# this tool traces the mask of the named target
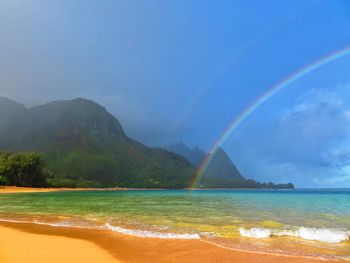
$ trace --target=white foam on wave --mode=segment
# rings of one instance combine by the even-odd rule
[[[26,220],[6,219],[2,219],[1,217],[0,222],[16,223],[25,224],[33,224],[50,226],[55,227],[77,228],[88,229],[97,229],[106,230],[106,228],[97,226],[92,226],[81,224],[75,224],[71,222],[67,221],[51,222],[40,221],[35,219],[33,220]]]
[[[304,239],[309,240],[314,240],[322,242],[331,243],[339,243],[350,239],[350,231],[343,230],[339,229],[317,228],[312,228],[300,227],[298,231],[298,236]]]
[[[89,226],[85,224],[83,225],[75,224],[71,222],[66,221],[54,222],[45,222],[37,220],[20,220],[4,219],[0,219],[0,222],[23,223],[35,224],[42,225],[46,225],[56,227],[82,228],[93,229],[109,230],[120,233],[140,237],[158,238],[165,239],[200,239],[200,235],[195,233],[193,234],[187,233],[183,234],[177,233],[157,232],[146,230],[133,229],[129,229],[117,226],[114,226],[108,223],[104,225],[98,226]]]
[[[266,228],[260,228],[254,227],[249,229],[241,228],[239,229],[241,236],[247,237],[260,239],[265,238],[267,238],[271,236],[271,230]]]
[[[350,231],[343,229],[321,228],[317,228],[303,227],[303,226],[296,229],[279,229],[257,228],[252,228],[248,229],[242,228],[239,229],[241,236],[260,239],[263,238],[268,238],[272,236],[288,236],[301,238],[307,240],[312,240],[327,243],[339,243],[345,241],[350,240]]]
[[[33,220],[32,223],[42,225],[47,225],[57,227],[71,227],[72,225],[68,222],[57,222],[53,223],[47,222],[42,222],[37,220]]]
[[[20,220],[6,219],[2,219],[1,217],[0,222],[16,223],[33,223],[32,221]]]
[[[83,224],[79,224],[67,221],[53,222],[44,222],[36,220],[35,220],[30,223],[32,223],[42,225],[46,225],[56,227],[61,227],[74,228],[91,229],[104,229],[101,227]]]
[[[109,230],[120,233],[140,237],[158,238],[165,239],[200,239],[200,234],[192,234],[188,233],[184,234],[175,233],[161,232],[156,232],[145,230],[133,229],[129,229],[117,226],[114,226],[108,223],[105,224],[98,227],[83,225],[72,224],[72,222],[67,222],[63,221],[59,222],[44,222],[36,220],[31,221],[27,220],[0,219],[0,221],[4,222],[19,223],[29,223],[41,225],[46,225],[56,227],[82,228],[93,229]]]
[[[109,229],[115,232],[121,233],[123,234],[135,236],[140,237],[156,238],[167,239],[200,239],[200,236],[197,234],[188,234],[190,233],[183,234],[175,233],[155,232],[146,230],[130,229],[125,228],[117,226],[113,226],[108,223],[107,222],[106,227]]]

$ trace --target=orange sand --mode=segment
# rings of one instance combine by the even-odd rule
[[[34,188],[26,187],[6,186],[0,186],[0,194],[19,193],[25,193],[44,192],[48,192],[69,191],[114,191],[118,190],[119,191],[132,190],[136,191],[145,190],[163,190],[161,189],[154,189],[134,188],[51,188]]]
[[[297,263],[325,262],[317,260],[301,258],[267,255],[252,253],[227,250],[198,240],[170,240],[147,238],[141,238],[124,235],[108,231],[45,226],[32,224],[0,223],[0,263],[7,263],[33,262],[40,263],[88,262],[101,263],[121,262],[144,263],[150,262],[159,263],[183,262],[204,263],[236,262],[259,263],[265,262],[278,263],[288,262]]]
[[[1,186],[0,189],[0,194],[5,193],[5,194],[12,193],[22,193],[41,192],[46,192],[65,191],[69,191],[88,190],[92,190],[94,189],[84,188],[34,188],[24,187],[6,186]]]
[[[100,262],[109,263],[115,263],[120,262],[109,253],[95,244],[88,241],[65,237],[25,233],[17,230],[0,226],[0,263],[22,263],[26,262],[47,263],[62,263],[67,262],[96,263]]]

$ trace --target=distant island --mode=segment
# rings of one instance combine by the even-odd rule
[[[148,147],[139,142],[128,137],[124,131],[119,121],[98,104],[92,101],[80,98],[72,100],[51,102],[40,106],[28,108],[12,100],[1,97],[0,102],[0,185],[69,187],[109,187],[182,189],[190,187],[197,167],[206,156],[204,152],[198,149],[190,149],[184,145],[176,144],[168,146],[164,149]],[[294,188],[293,183],[284,184],[262,183],[247,179],[242,176],[222,148],[216,152],[211,164],[203,176],[198,188]]]

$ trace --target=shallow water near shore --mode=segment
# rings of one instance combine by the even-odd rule
[[[6,194],[0,195],[0,221],[26,222],[63,227],[93,228],[118,232],[129,235],[144,237],[175,239],[197,239],[230,249],[240,250],[255,251],[266,253],[312,257],[318,257],[328,259],[349,259],[350,253],[350,190],[346,189],[328,190],[308,190],[198,190],[188,191],[184,190],[106,191],[88,191],[37,193]]]

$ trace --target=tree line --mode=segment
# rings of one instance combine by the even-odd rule
[[[21,152],[17,153],[7,152],[0,152],[0,185],[5,185],[27,187],[43,187],[47,186],[47,181],[48,173],[45,169],[45,165],[41,155],[36,152]]]
[[[102,165],[93,161],[96,159],[91,159],[88,166],[86,162],[79,159],[79,163],[81,167],[81,177],[86,179],[78,182],[63,178],[57,178],[53,173],[48,171],[41,154],[36,152],[4,152],[0,151],[0,185],[10,186],[31,187],[44,187],[48,186],[57,187],[100,187],[102,186],[106,187],[116,185],[109,181],[114,179],[105,176],[112,173],[114,166],[107,167],[99,172],[98,168]],[[218,188],[254,188],[277,189],[294,189],[293,183],[283,184],[261,183],[253,180],[239,179],[224,180],[216,178],[208,178],[202,182],[200,188],[211,188],[210,186],[214,185]],[[165,171],[155,166],[150,168],[149,173],[137,178],[133,177],[133,181],[125,182],[126,186],[139,187],[150,187],[147,183],[148,176],[151,178],[157,178],[160,182]],[[167,188],[182,188],[176,183],[182,175],[177,175],[175,169],[173,172],[173,181],[168,181]],[[102,183],[101,179],[105,179],[104,185],[91,184],[97,182],[98,178]],[[94,171],[95,178],[89,173],[89,169]],[[171,166],[164,162],[164,160],[160,160],[166,167]],[[95,179],[96,181],[88,181],[88,179],[92,180]],[[71,162],[69,167],[73,166]],[[185,180],[185,177],[180,179]],[[151,185],[152,188],[156,185]]]

